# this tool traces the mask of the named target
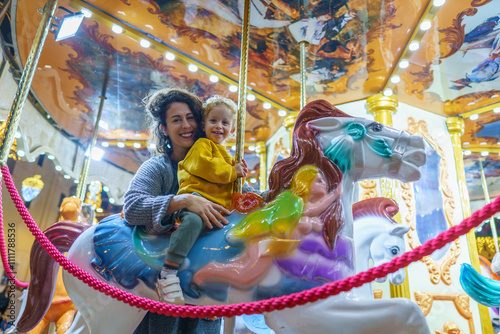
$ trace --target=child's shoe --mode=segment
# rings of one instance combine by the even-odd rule
[[[159,277],[156,282],[156,292],[159,298],[160,302],[178,305],[185,305],[185,302],[182,290],[180,286],[180,282],[178,277],[174,275],[168,275],[163,278]]]

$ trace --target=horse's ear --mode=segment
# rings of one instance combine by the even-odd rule
[[[398,224],[391,232],[392,235],[395,235],[399,237],[403,237],[410,229],[409,227],[404,225]]]
[[[337,119],[338,118],[332,117],[326,117],[322,118],[310,121],[307,123],[307,127],[312,130],[317,130],[321,132],[325,132],[332,131],[339,129],[342,125],[342,122]]]

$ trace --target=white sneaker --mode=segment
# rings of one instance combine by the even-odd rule
[[[178,277],[174,275],[168,275],[164,278],[158,278],[156,282],[156,292],[161,302],[166,303],[178,305],[185,305],[185,302],[182,290],[180,286],[180,282]]]

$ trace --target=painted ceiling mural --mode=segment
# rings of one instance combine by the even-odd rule
[[[335,104],[364,99],[390,86],[400,101],[444,116],[458,115],[500,102],[500,11],[499,0],[450,0],[438,9],[433,8],[430,0],[302,0],[251,0],[248,76],[248,92],[258,96],[254,101],[247,100],[246,142],[266,141],[283,123],[283,112],[299,110],[300,42],[307,41],[306,66],[306,95],[308,100],[325,99]],[[177,86],[187,88],[203,98],[218,94],[238,100],[238,92],[228,90],[231,84],[237,84],[240,70],[241,30],[244,0],[60,0],[58,5],[75,12],[83,7],[91,10],[94,16],[85,19],[76,36],[56,43],[52,33],[47,40],[33,85],[33,91],[40,103],[68,135],[85,143],[91,137],[103,88],[106,94],[99,132],[99,140],[145,140],[142,99],[158,87]],[[15,12],[11,23],[14,45],[19,62],[24,65],[41,16],[36,10],[43,7],[45,0],[15,1]],[[477,121],[465,117],[466,126],[462,146],[493,148],[500,142],[500,115],[490,111],[481,114]],[[107,158],[121,167],[134,171],[147,155],[146,148],[127,148],[122,150],[114,149]],[[421,34],[419,48],[412,53],[404,53],[423,17],[433,12],[429,29]],[[141,35],[154,43],[153,47],[145,48],[138,45]],[[112,31],[112,24],[119,24],[126,31],[120,35]],[[397,64],[405,57],[410,65],[402,70]],[[176,59],[165,59],[167,50],[177,55]],[[190,62],[203,70],[195,72],[190,71]],[[395,73],[402,79],[394,84],[390,80]],[[57,17],[67,14],[59,8]],[[264,102],[270,102],[273,106],[264,107]],[[214,74],[221,80],[211,80]]]

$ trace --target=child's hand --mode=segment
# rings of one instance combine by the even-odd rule
[[[248,167],[246,162],[243,158],[242,162],[234,165],[238,177],[246,177],[246,176],[248,172]]]

